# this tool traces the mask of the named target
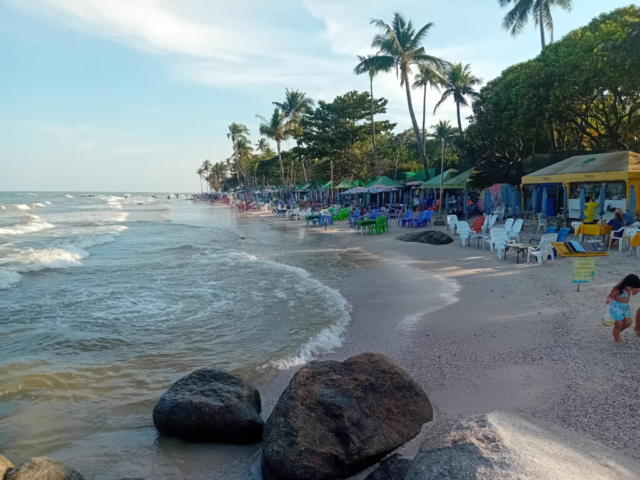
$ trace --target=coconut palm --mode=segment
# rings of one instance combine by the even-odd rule
[[[247,169],[245,168],[248,162],[250,161],[253,148],[248,138],[244,137],[241,137],[236,140],[235,145],[236,166],[238,167],[245,178],[246,176]]]
[[[514,37],[521,33],[529,22],[530,16],[533,17],[535,25],[540,27],[540,31],[542,50],[546,45],[544,28],[550,31],[551,41],[553,41],[553,19],[551,13],[551,8],[557,6],[567,11],[571,11],[572,7],[572,0],[498,0],[500,6],[504,8],[509,5],[513,5],[512,9],[508,11],[503,20],[503,28],[510,31]]]
[[[268,142],[265,138],[260,138],[258,142],[256,142],[255,146],[255,150],[259,152],[262,155],[270,148]]]
[[[472,75],[470,68],[470,64],[464,65],[460,63],[449,65],[445,73],[443,85],[445,89],[440,100],[436,105],[434,109],[434,114],[443,102],[451,96],[456,104],[457,113],[458,129],[461,136],[463,135],[461,121],[460,106],[468,106],[467,97],[476,98],[480,94],[473,88],[482,83],[480,79]]]
[[[245,125],[232,122],[228,127],[227,138],[231,139],[233,146],[233,153],[232,158],[236,164],[236,173],[238,181],[242,172],[237,158],[237,154],[236,145],[238,140],[242,139],[247,140],[249,133],[249,129]]]
[[[360,75],[365,73],[369,75],[370,83],[371,111],[372,141],[374,154],[377,158],[377,153],[375,141],[374,107],[375,103],[373,92],[373,79],[378,73],[389,71],[392,67],[392,65],[386,65],[380,64],[375,61],[371,61],[371,59],[377,57],[378,53],[377,54],[362,56],[358,55],[359,62],[354,69],[355,75]]]
[[[266,118],[260,115],[256,115],[262,122],[260,125],[259,130],[260,134],[275,141],[277,145],[277,152],[280,166],[282,186],[285,186],[285,176],[281,153],[281,142],[289,139],[292,135],[292,131],[289,124],[286,120],[286,115],[277,108],[275,108],[270,118]]]
[[[311,111],[315,104],[315,102],[310,98],[306,97],[306,93],[291,89],[285,88],[285,102],[272,102],[276,107],[280,109],[285,118],[291,119],[298,126],[303,115]]]
[[[425,49],[421,44],[433,26],[431,22],[425,25],[416,32],[411,21],[407,21],[401,14],[395,13],[391,26],[379,19],[371,22],[382,31],[375,36],[372,42],[372,47],[379,50],[379,55],[369,59],[371,63],[375,64],[379,70],[389,69],[395,66],[397,74],[400,78],[400,84],[405,87],[408,107],[419,151],[425,169],[425,173],[428,177],[428,166],[424,146],[421,141],[421,137],[412,104],[411,97],[410,81],[411,67],[426,63],[436,68],[442,68],[446,65],[443,60],[425,53]]]
[[[423,108],[422,131],[422,144],[425,145],[426,137],[426,130],[425,126],[426,118],[426,99],[427,89],[430,87],[435,89],[440,93],[440,87],[445,83],[440,71],[431,65],[427,64],[418,65],[419,72],[414,77],[413,89],[423,88]]]
[[[199,167],[196,171],[200,179],[201,187],[201,193],[203,193],[203,188],[202,184],[203,176],[205,172],[203,168],[201,167]]]
[[[433,131],[429,136],[440,141],[444,143],[450,143],[453,139],[458,133],[458,129],[457,129],[451,125],[450,121],[446,120],[440,120],[437,124],[430,126]]]

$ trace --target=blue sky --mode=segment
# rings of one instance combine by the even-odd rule
[[[269,115],[272,101],[281,100],[285,87],[299,88],[313,98],[327,100],[353,89],[368,90],[368,78],[353,76],[356,54],[367,54],[375,29],[368,23],[372,17],[390,20],[395,10],[412,19],[418,27],[430,21],[436,24],[425,43],[428,52],[451,61],[471,63],[473,72],[487,82],[510,65],[535,57],[540,51],[540,37],[533,25],[515,39],[500,27],[504,12],[495,0],[398,0],[392,4],[378,0],[280,0],[276,2],[245,0],[0,0],[0,190],[149,191],[197,191],[200,183],[194,172],[204,158],[220,162],[231,155],[231,146],[226,137],[227,124],[234,121],[249,125],[254,143],[258,138],[256,114]],[[556,40],[599,14],[630,3],[620,0],[574,0],[578,6],[571,13],[554,11]],[[375,80],[374,93],[389,99],[388,119],[398,123],[397,132],[410,126],[404,94],[392,73]],[[428,96],[428,126],[440,119],[455,119],[454,104],[445,105],[435,116],[431,115],[436,98],[435,92]],[[416,92],[416,108],[421,116],[421,100]]]

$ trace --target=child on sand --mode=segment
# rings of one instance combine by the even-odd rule
[[[640,293],[640,278],[636,275],[631,274],[624,278],[623,281],[615,286],[607,298],[606,302],[609,306],[609,314],[615,321],[613,328],[613,333],[614,341],[619,344],[622,343],[620,333],[632,325],[631,313],[629,303],[631,296]]]

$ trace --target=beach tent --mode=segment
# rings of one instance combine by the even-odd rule
[[[421,189],[429,189],[427,188],[436,189],[440,189],[440,184],[441,178],[444,174],[444,181],[447,181],[448,178],[453,178],[454,175],[458,174],[458,171],[454,169],[449,169],[442,174],[437,176],[422,184]]]
[[[366,185],[364,187],[369,188],[376,186],[381,186],[390,187],[401,188],[404,186],[400,183],[386,176],[380,176]]]
[[[640,187],[640,154],[626,151],[575,156],[522,177],[522,185],[529,185],[559,183],[566,186],[572,183],[625,182],[626,186],[627,199],[630,199],[630,187],[634,186],[636,190]]]
[[[445,181],[443,185],[443,189],[457,189],[466,190],[468,187],[468,183],[471,176],[474,172],[474,168],[473,168],[456,176],[449,176]]]

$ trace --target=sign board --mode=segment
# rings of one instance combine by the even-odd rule
[[[586,283],[593,280],[595,272],[595,258],[591,257],[578,257],[574,258],[573,269],[573,278],[572,283]]]

